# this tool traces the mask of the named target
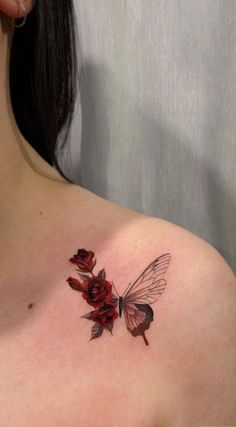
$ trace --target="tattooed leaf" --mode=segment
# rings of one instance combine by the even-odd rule
[[[92,326],[91,333],[91,337],[89,341],[93,339],[97,338],[101,336],[103,332],[103,328],[104,329],[102,325],[98,323],[96,323]]]
[[[85,318],[89,320],[92,320],[92,312],[88,312],[90,313],[86,313],[85,315],[81,316],[81,318]]]
[[[113,336],[112,332],[113,326],[113,322],[110,322],[107,327]]]
[[[84,291],[84,287],[82,283],[81,283],[75,278],[70,277],[65,281],[67,281],[71,288],[77,291],[83,292]]]
[[[106,274],[104,269],[103,269],[101,270],[100,270],[98,274],[98,278],[102,281],[104,281],[106,277]]]
[[[90,280],[90,277],[88,275],[84,275],[80,273],[79,274],[80,278],[83,280]]]

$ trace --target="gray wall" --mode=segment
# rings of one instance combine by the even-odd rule
[[[216,247],[236,273],[236,142],[236,0],[74,0],[78,19],[79,53],[81,64],[81,90],[71,134],[71,156],[66,152],[66,171],[78,184],[107,199],[145,213],[171,221],[195,233]]]

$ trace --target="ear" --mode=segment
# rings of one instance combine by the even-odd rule
[[[25,8],[25,9],[27,15],[30,13],[34,6],[35,1],[33,0],[0,0],[0,12],[1,12],[7,16],[14,18],[23,18],[24,16],[24,11],[20,4],[22,4]]]

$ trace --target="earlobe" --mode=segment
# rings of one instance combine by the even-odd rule
[[[36,1],[30,0],[0,0],[0,12],[11,18],[16,18],[14,19],[20,18],[24,18],[24,16],[29,14],[32,10],[34,6],[35,2]]]

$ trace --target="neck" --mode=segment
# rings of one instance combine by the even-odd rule
[[[37,153],[24,138],[17,125],[12,108],[10,99],[9,76],[9,57],[12,34],[8,28],[4,32],[4,21],[3,19],[2,32],[0,27],[0,128],[0,217],[1,224],[6,223],[7,217],[9,220],[9,215],[14,215],[13,210],[9,208],[14,206],[14,210],[18,212],[20,208],[25,206],[25,201],[30,200],[31,195],[36,191],[37,187],[44,178],[66,182],[64,178]]]

